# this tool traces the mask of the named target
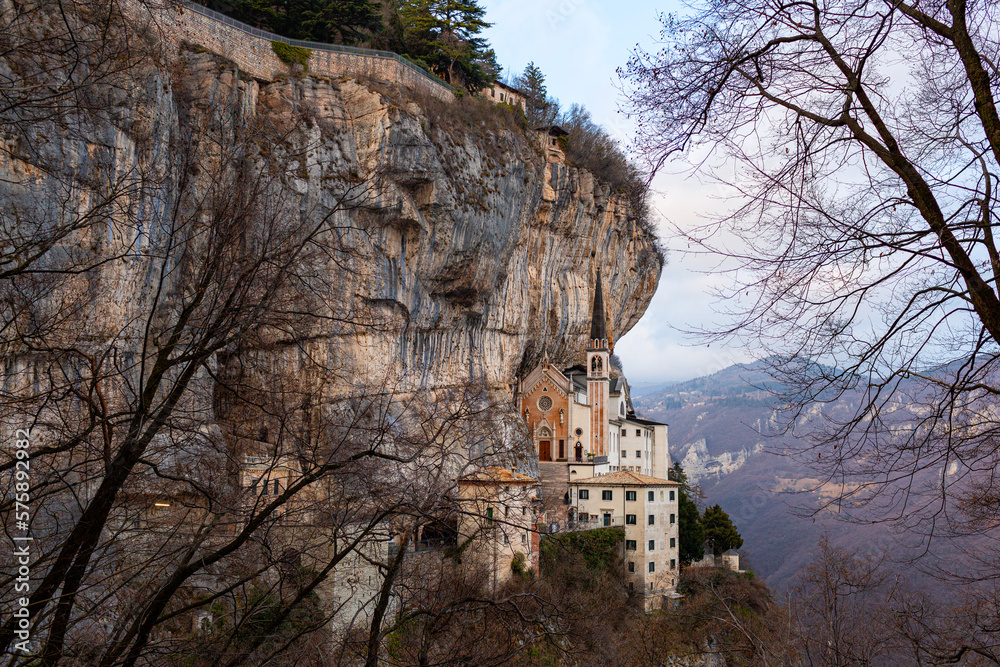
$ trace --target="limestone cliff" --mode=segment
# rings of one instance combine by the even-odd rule
[[[33,125],[26,136],[10,136],[0,173],[11,203],[60,191],[34,163],[40,154],[30,138],[41,140],[46,164],[59,162],[77,171],[68,206],[84,207],[101,193],[88,191],[88,182],[109,182],[108,174],[168,174],[171,148],[215,123],[245,126],[260,123],[277,129],[279,140],[262,148],[283,163],[284,205],[300,217],[334,217],[343,228],[361,229],[350,265],[327,266],[334,292],[326,296],[356,314],[364,312],[373,326],[333,324],[310,332],[310,349],[358,378],[402,377],[403,388],[448,386],[473,378],[498,387],[511,383],[520,370],[546,352],[558,363],[577,362],[586,342],[595,272],[601,266],[612,334],[617,339],[638,321],[654,293],[660,270],[654,239],[641,228],[624,202],[589,172],[548,160],[532,132],[472,115],[460,105],[414,94],[384,82],[290,73],[272,80],[253,78],[226,59],[197,46],[176,44],[171,57],[146,63],[130,76],[101,113],[102,122],[89,121],[66,133],[57,119]],[[92,289],[91,326],[110,331],[124,324],[149,267],[123,260],[106,266]],[[142,218],[169,206],[176,181],[165,175],[158,186],[133,196]],[[355,181],[349,203],[338,205],[345,179]],[[124,241],[141,249],[143,229]],[[193,170],[188,179],[204,178]]]

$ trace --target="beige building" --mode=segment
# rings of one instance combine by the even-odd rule
[[[540,504],[537,479],[495,466],[458,478],[458,546],[463,564],[487,570],[493,589],[510,579],[516,569],[538,571],[539,534],[536,529]]]
[[[625,531],[624,559],[630,590],[644,594],[644,606],[647,611],[662,608],[663,598],[674,596],[679,574],[678,483],[629,471],[619,471],[600,476],[572,481],[570,485],[570,515],[574,528],[585,529],[620,525]]]
[[[504,103],[519,107],[526,112],[526,97],[521,91],[500,82],[495,82],[488,87],[483,89],[479,94],[483,97],[487,98],[496,103]]]

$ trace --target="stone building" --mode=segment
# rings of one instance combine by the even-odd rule
[[[534,128],[537,139],[547,158],[547,162],[565,163],[564,138],[570,134],[567,131],[556,125],[551,125]]]
[[[481,90],[479,94],[484,97],[496,103],[504,103],[521,108],[522,111],[526,111],[526,97],[522,92],[512,87],[498,81],[496,81],[489,86]]]
[[[714,554],[712,543],[706,542],[704,546],[704,556],[699,560],[691,563],[691,567],[716,567],[730,570],[739,573],[743,572],[740,562],[740,555],[738,551],[734,549],[730,549],[718,555]]]
[[[622,526],[625,532],[624,558],[629,590],[643,593],[646,611],[661,608],[664,598],[675,597],[679,572],[678,491],[679,483],[628,471],[619,471],[600,476],[572,481],[570,485],[570,524],[577,529]]]
[[[492,466],[458,478],[458,546],[463,564],[486,572],[494,589],[510,579],[516,569],[538,572],[539,534],[536,529],[539,505],[538,480],[500,467]]]

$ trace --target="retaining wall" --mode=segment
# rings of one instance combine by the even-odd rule
[[[199,46],[234,62],[244,71],[256,78],[269,81],[293,73],[297,65],[290,65],[280,60],[272,49],[271,41],[279,41],[313,50],[308,62],[308,74],[333,78],[363,76],[426,92],[446,101],[454,100],[454,89],[446,83],[396,54],[390,52],[294,40],[255,28],[201,6],[185,1],[170,7],[158,9],[142,8],[148,20],[155,22],[171,38]]]

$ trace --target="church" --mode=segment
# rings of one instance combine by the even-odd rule
[[[669,463],[666,424],[639,418],[634,413],[627,381],[619,369],[611,366],[612,348],[604,302],[601,273],[598,269],[594,295],[589,340],[582,363],[561,370],[551,364],[548,355],[520,381],[516,404],[528,427],[543,475],[557,463],[565,466],[567,470],[564,480],[572,481],[620,471],[629,471],[666,480]]]

